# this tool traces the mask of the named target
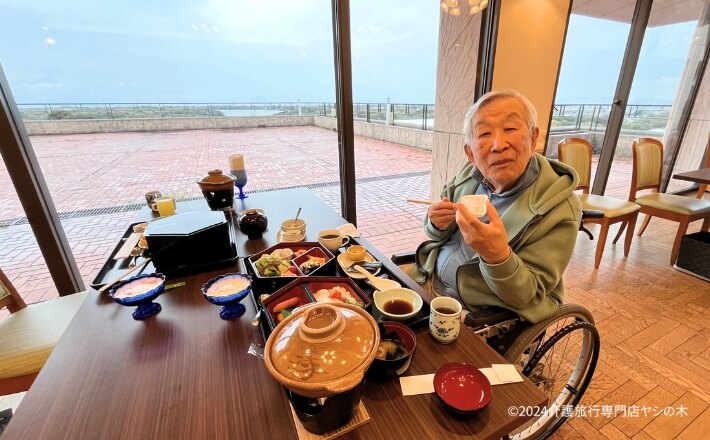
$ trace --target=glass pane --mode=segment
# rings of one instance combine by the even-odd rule
[[[245,192],[305,185],[324,197],[335,210],[340,210],[338,146],[333,108],[334,86],[331,12],[329,3],[315,0],[274,4],[266,2],[217,0],[209,2],[148,2],[132,1],[116,3],[79,1],[59,6],[55,3],[3,0],[0,28],[6,38],[0,38],[0,56],[13,93],[85,282],[89,284],[139,208],[145,205],[144,193],[156,189],[181,201],[203,198],[196,181],[213,169],[230,170],[229,155],[242,152],[248,176]]]
[[[547,148],[548,157],[557,157],[557,142],[568,137],[579,137],[587,139],[593,144],[592,185],[598,158],[606,131],[608,120],[630,28],[630,22],[633,12],[634,0],[626,0],[607,4],[596,2],[578,1],[573,2],[571,15],[568,27]],[[628,182],[621,182],[628,176],[620,176],[618,185],[627,185],[625,191],[628,192]],[[610,175],[609,187],[616,185],[616,179]]]
[[[703,6],[703,1],[690,1],[673,5],[669,2],[654,2],[652,8],[630,94],[629,100],[616,149],[610,175],[622,173],[631,166],[631,141],[639,137],[652,137],[665,142],[665,136],[667,125],[676,105],[683,102],[678,93],[680,85],[685,81],[689,63],[689,54],[697,27],[697,19]],[[607,188],[607,194],[628,198],[628,184],[623,191],[617,191],[613,194]],[[701,140],[704,146],[706,140],[704,136]]]
[[[358,229],[386,255],[400,251],[413,250],[424,238],[422,222],[426,207],[406,203],[407,198],[429,198],[432,159],[431,155],[439,23],[439,2],[420,1],[410,2],[384,2],[369,0],[350,3],[351,15],[355,149],[357,187]]]
[[[58,294],[38,245],[10,178],[9,173],[1,156],[0,159],[0,267],[20,294],[26,303],[30,304],[52,298]],[[7,310],[3,308],[0,312],[0,317],[8,314]]]

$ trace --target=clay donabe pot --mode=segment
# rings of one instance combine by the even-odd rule
[[[234,185],[235,177],[230,175],[223,174],[221,170],[210,170],[207,175],[197,182],[211,210],[222,210],[233,207],[234,201]]]
[[[340,427],[350,419],[360,400],[360,386],[365,373],[372,362],[379,345],[380,335],[376,322],[365,310],[351,305],[313,303],[298,308],[275,328],[268,340],[265,349],[265,363],[268,371],[276,380],[289,390],[289,398],[299,418],[308,430],[317,434]]]

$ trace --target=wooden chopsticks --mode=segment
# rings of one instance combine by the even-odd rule
[[[434,203],[434,202],[430,200],[411,198],[406,199],[406,201],[410,203],[425,205],[430,205]]]
[[[143,268],[151,261],[151,257],[147,257],[141,264],[137,265],[133,268],[128,270],[118,277],[108,282],[98,289],[98,293],[103,293],[128,275],[138,270]]]

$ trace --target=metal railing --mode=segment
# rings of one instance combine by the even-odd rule
[[[336,103],[326,102],[281,102],[277,103],[66,103],[44,104],[17,104],[24,121],[107,119],[111,120],[120,119],[197,117],[248,117],[271,116],[335,116]],[[424,130],[433,130],[434,104],[354,103],[353,108],[355,120],[416,128]]]
[[[612,105],[608,104],[555,104],[553,111],[550,132],[583,131],[605,131]],[[622,131],[664,131],[673,105],[627,105],[622,126]]]
[[[271,103],[68,103],[46,104],[17,104],[24,121],[38,121],[72,119],[124,119],[147,118],[211,117],[305,116],[335,116],[336,105],[331,102],[275,102]],[[353,103],[353,113],[355,121],[402,126],[424,130],[433,130],[435,110],[434,104],[360,103]],[[571,104],[561,103],[554,106],[550,132],[584,131],[605,131],[611,104]],[[672,105],[628,105],[621,130],[664,131]]]
[[[281,102],[277,103],[67,103],[45,104],[18,104],[23,120],[28,121],[74,119],[116,119],[149,118],[202,117],[237,117],[329,115],[332,104],[323,102]]]

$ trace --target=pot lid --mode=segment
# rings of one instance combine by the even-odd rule
[[[150,222],[144,233],[145,236],[184,236],[193,235],[205,230],[217,227],[227,223],[223,212],[203,211],[189,211]]]
[[[199,180],[198,183],[201,186],[205,186],[209,187],[214,186],[224,185],[226,184],[233,185],[235,178],[234,176],[223,174],[222,170],[216,169],[208,171],[208,175]]]
[[[265,359],[278,374],[274,377],[281,382],[293,382],[300,383],[304,386],[320,384],[342,378],[370,364],[374,357],[379,339],[379,333],[376,322],[366,311],[355,306],[314,303],[300,308],[275,328],[270,338],[270,349],[266,354]]]

